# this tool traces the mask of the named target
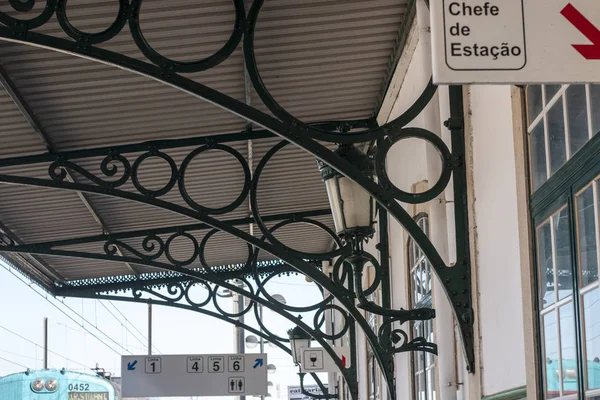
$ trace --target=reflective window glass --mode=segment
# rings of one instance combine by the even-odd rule
[[[580,272],[580,286],[584,287],[597,280],[598,276],[597,233],[595,215],[594,188],[591,184],[586,190],[578,195],[577,200],[578,248]]]
[[[556,277],[558,296],[559,300],[571,295],[573,291],[573,273],[571,247],[571,237],[570,233],[568,208],[564,208],[559,214],[553,217],[554,231],[554,245],[555,249]]]
[[[564,395],[572,394],[576,394],[578,390],[577,369],[577,354],[575,332],[574,307],[573,303],[569,303],[559,308],[560,322],[560,333],[561,363],[563,373],[562,382]]]
[[[567,160],[565,131],[563,105],[562,101],[557,101],[551,108],[548,113],[547,117],[549,144],[549,149],[551,173],[554,174]]]
[[[555,312],[550,312],[543,317],[544,352],[546,392],[548,398],[553,398],[560,397],[559,374],[560,370],[558,356],[557,321]]]
[[[541,296],[542,309],[555,303],[554,281],[554,267],[552,251],[551,225],[549,220],[538,229],[538,258]]]
[[[600,85],[590,85],[590,100],[592,119],[592,128],[593,134],[599,133],[600,129]]]
[[[597,288],[592,291],[587,293],[583,297],[583,301],[585,325],[586,358],[587,370],[587,389],[600,389],[600,289]]]
[[[589,140],[587,108],[586,91],[585,85],[570,85],[566,92],[566,98],[568,119],[570,150],[572,156],[583,147],[584,144]]]
[[[546,155],[546,148],[543,119],[541,120],[534,129],[530,135],[531,159],[531,172],[533,188],[535,190],[541,186],[548,179]]]
[[[555,96],[561,88],[563,86],[559,84],[546,84],[544,86],[546,97],[546,104],[550,103]]]
[[[529,85],[527,88],[527,110],[529,118],[529,124],[531,124],[536,117],[540,114],[543,108],[542,99],[542,89],[541,85]]]

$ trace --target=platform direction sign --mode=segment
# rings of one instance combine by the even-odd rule
[[[192,355],[122,356],[122,397],[212,396],[267,395],[267,354],[204,354],[200,355]]]
[[[506,83],[510,84],[543,83],[600,83],[600,8],[597,1],[580,0],[435,0],[430,2],[431,9],[432,55],[434,83]]]

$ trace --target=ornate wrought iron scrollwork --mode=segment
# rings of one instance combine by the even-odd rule
[[[247,17],[243,0],[233,0],[235,22],[229,39],[217,52],[206,58],[189,62],[180,62],[161,55],[145,40],[140,23],[141,0],[119,0],[119,8],[115,20],[103,31],[96,33],[82,32],[69,22],[67,0],[46,0],[43,10],[31,18],[0,12],[0,38],[62,51],[117,66],[160,81],[224,108],[282,137],[285,141],[271,149],[271,156],[289,142],[297,145],[360,185],[406,229],[427,256],[446,291],[457,316],[465,345],[469,367],[473,369],[474,358],[469,255],[467,229],[464,163],[460,162],[465,153],[462,128],[452,124],[452,151],[433,133],[413,128],[402,129],[418,115],[433,97],[436,89],[431,80],[415,103],[396,119],[380,127],[368,127],[357,131],[337,130],[329,126],[313,126],[299,120],[283,108],[269,92],[260,75],[255,55],[254,35],[265,0],[255,0]],[[343,285],[345,279],[358,288],[359,297],[367,296],[376,286],[362,290],[357,281],[360,270],[338,269],[342,276],[325,277],[316,266],[305,261],[307,255],[283,245],[266,226],[256,203],[257,184],[262,170],[258,167],[252,180],[247,162],[233,147],[207,142],[193,150],[179,167],[166,150],[167,146],[154,145],[143,148],[144,154],[131,159],[126,156],[128,147],[53,154],[0,161],[0,166],[36,162],[48,162],[48,179],[0,175],[0,182],[21,184],[112,196],[169,210],[195,219],[217,230],[239,237],[255,248],[270,252],[313,280],[339,301],[356,323],[363,328],[385,374],[391,398],[395,396],[393,377],[389,368],[390,357],[382,343],[405,343],[396,348],[412,349],[425,344],[407,342],[406,335],[386,325],[386,335],[375,335],[354,305],[354,292]],[[86,241],[59,241],[52,243],[19,246],[9,241],[3,251],[20,251],[41,254],[65,255],[132,262],[183,274],[194,270],[185,269],[198,263],[204,268],[192,273],[199,278],[213,277],[214,268],[207,265],[201,254],[208,238],[199,242],[185,230],[168,232],[169,238],[157,233],[142,235],[141,247],[136,248],[116,237],[102,238],[103,248],[97,255],[61,249],[55,247],[80,244]],[[212,149],[224,151],[235,157],[241,164],[245,179],[240,195],[231,204],[216,208],[204,207],[187,193],[185,182],[185,170],[192,159],[201,153]],[[440,152],[443,166],[442,177],[429,191],[419,194],[406,193],[395,187],[386,174],[385,159],[390,147],[408,136],[428,141]],[[447,187],[451,176],[454,184],[457,246],[457,264],[449,268],[433,245],[398,202],[421,203],[432,199]],[[183,75],[212,68],[227,59],[238,46],[242,39],[247,72],[257,93],[274,116],[269,115]],[[359,143],[377,140],[376,164],[379,183],[364,176],[355,166],[342,160],[318,141],[341,143]],[[264,238],[258,239],[215,217],[236,209],[249,195],[254,216]],[[170,178],[161,189],[144,188],[138,174],[146,160],[154,157],[161,159],[170,167]],[[122,33],[126,23],[133,41],[148,61],[140,60],[97,47]],[[192,252],[188,259],[177,259],[169,250],[169,241],[183,236],[192,244]],[[68,39],[35,32],[55,16]],[[459,89],[451,88],[452,119],[462,119],[462,106]],[[19,13],[32,13],[36,2],[32,0],[9,0],[9,5]],[[99,175],[83,167],[76,160],[102,155]],[[339,249],[318,255],[310,254],[312,260],[351,254],[348,247],[338,243]],[[160,199],[176,187],[187,207]],[[375,313],[382,313],[381,309],[364,298],[358,298],[363,307]],[[395,323],[421,315],[400,310]],[[73,172],[82,182],[70,182],[65,171]],[[130,253],[123,257],[116,255],[116,245]],[[266,156],[258,166],[263,169],[269,160]]]

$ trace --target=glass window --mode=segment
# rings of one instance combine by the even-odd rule
[[[535,118],[541,113],[543,108],[542,95],[542,85],[529,85],[527,89],[527,103],[529,120],[529,124],[532,124]]]
[[[587,379],[587,389],[600,389],[600,289],[597,288],[583,295],[583,300],[585,327],[585,340]]]
[[[553,174],[566,162],[567,158],[566,149],[567,149],[566,142],[565,127],[564,120],[563,105],[562,101],[557,101],[550,109],[547,115],[549,146],[551,174]]]
[[[566,92],[566,101],[567,105],[570,152],[573,155],[582,148],[585,143],[589,140],[588,119],[587,110],[586,89],[585,85],[571,85]]]
[[[577,196],[577,213],[578,235],[578,248],[580,271],[580,286],[585,287],[598,280],[598,265],[597,242],[596,212],[595,205],[598,203],[594,201],[595,192],[595,185],[591,185]]]
[[[545,388],[547,399],[560,397],[560,389],[559,387],[560,375],[558,347],[557,330],[557,323],[556,314],[554,311],[543,316],[544,347],[545,355],[544,359],[545,365]]]
[[[590,85],[590,102],[592,118],[592,130],[593,134],[599,133],[600,129],[600,85]]]
[[[409,260],[412,288],[411,287],[412,295],[412,308],[426,307],[431,307],[432,299],[432,278],[431,265],[415,242],[410,240],[408,245],[409,247]],[[415,399],[420,400],[436,400],[436,395],[435,381],[436,369],[435,357],[427,352],[415,352],[413,355],[413,383]],[[430,342],[434,342],[434,337],[433,320],[417,321],[413,322],[411,331],[413,338],[422,337]],[[417,218],[416,222],[426,235],[429,235],[429,221],[427,215],[422,215]]]
[[[592,136],[600,130],[600,85],[529,85],[526,92],[527,97],[528,129],[529,138],[531,185],[534,192],[544,183],[589,141]]]
[[[545,308],[555,303],[554,265],[552,250],[552,242],[551,225],[550,221],[548,221],[538,228],[538,252],[539,274],[542,308]]]
[[[571,259],[571,239],[569,223],[569,216],[568,209],[564,208],[559,214],[553,217],[554,235],[553,247],[555,252],[555,260],[556,270],[555,272],[557,284],[558,296],[560,300],[572,295],[573,289],[573,271]]]
[[[543,120],[542,119],[533,130],[530,136],[531,158],[531,170],[534,190],[538,189],[548,178],[546,156],[546,152],[545,133]]]
[[[599,257],[600,237],[600,165],[597,154],[591,154],[588,158],[579,160],[571,187],[565,186],[547,187],[545,203],[549,208],[538,212],[551,216],[536,224],[535,232],[537,283],[539,294],[540,331],[541,371],[545,399],[600,400],[600,261]],[[527,88],[527,104],[531,186],[534,193],[541,187],[555,184],[550,178],[566,164],[569,159],[582,150],[600,129],[600,85],[532,85]],[[556,206],[559,196],[575,192],[574,197],[560,207]],[[581,185],[579,172],[596,174],[596,178]]]
[[[560,322],[560,337],[561,363],[563,395],[570,395],[578,393],[577,366],[577,355],[575,333],[574,307],[572,301],[559,308]]]
[[[550,103],[559,91],[561,89],[562,85],[551,84],[549,85],[544,85],[545,92],[546,104]]]

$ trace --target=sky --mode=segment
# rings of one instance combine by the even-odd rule
[[[43,318],[48,317],[48,332],[49,368],[88,371],[98,365],[115,376],[120,376],[120,355],[147,354],[148,318],[148,305],[129,302],[71,298],[54,298],[10,266],[0,261],[0,307],[2,314],[0,321],[0,376],[23,371],[27,368],[40,370],[43,366]],[[165,306],[153,306],[152,315],[153,323],[152,332],[153,354],[225,354],[234,353],[234,330],[233,325],[202,314]],[[293,365],[291,357],[279,349],[267,345],[264,350],[268,355],[268,363],[276,365],[276,372],[267,377],[274,384],[269,390],[272,400],[287,399],[287,387],[298,385],[297,367]],[[308,283],[300,275],[273,279],[268,286],[270,294],[282,294],[289,305],[300,306],[316,303],[321,296],[315,285]],[[285,337],[287,330],[293,327],[290,322],[265,308],[262,321],[276,334]],[[224,298],[219,303],[224,310],[233,310],[232,298]],[[247,317],[246,322],[258,329],[256,322]],[[259,351],[258,347],[244,350],[250,354]],[[314,383],[307,376],[306,385]],[[326,374],[320,378],[326,382]]]

